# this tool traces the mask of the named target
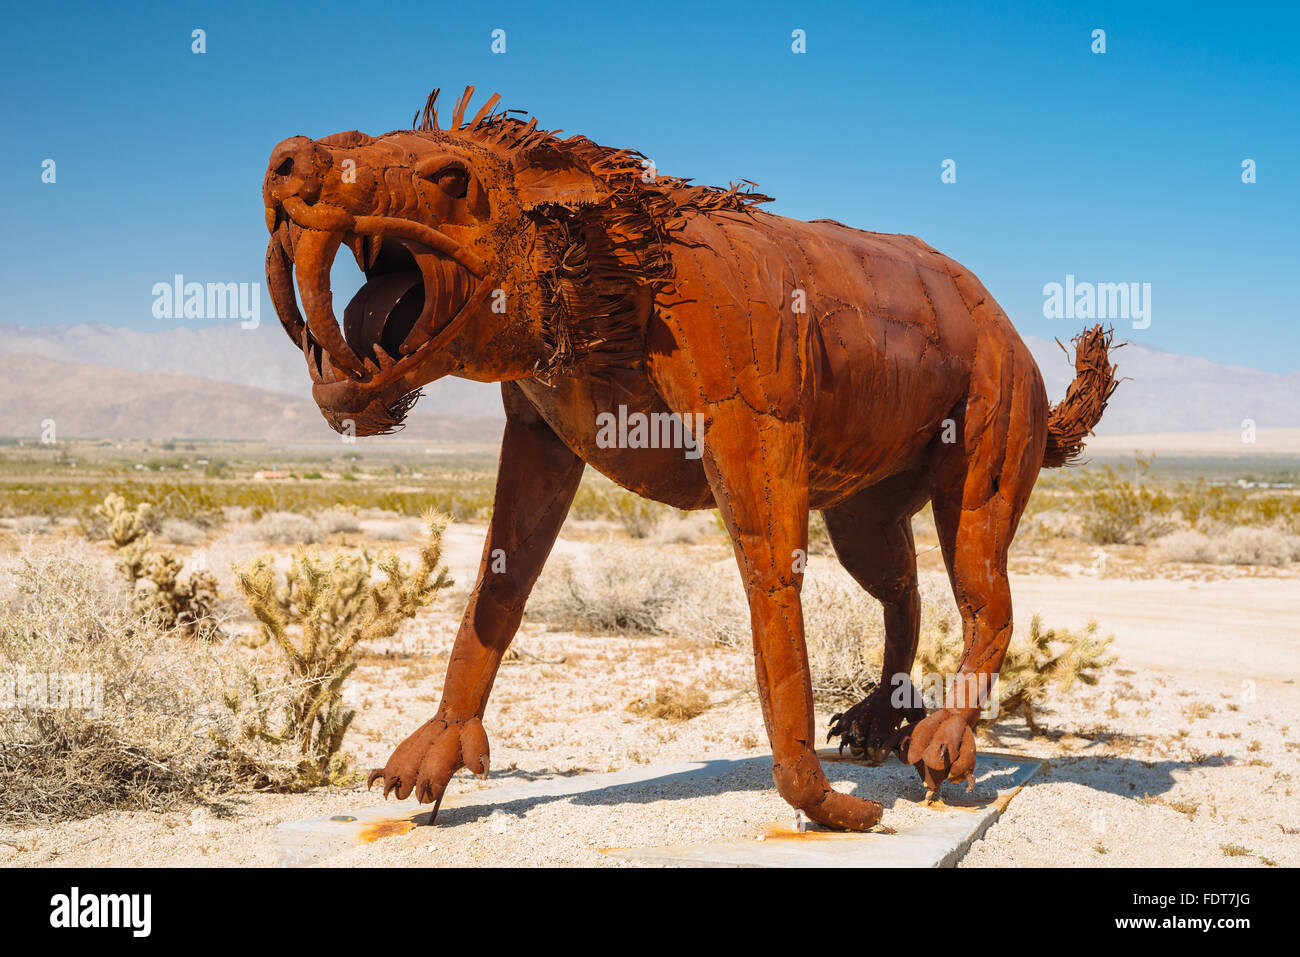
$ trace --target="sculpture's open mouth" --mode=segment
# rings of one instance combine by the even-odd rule
[[[267,254],[268,287],[273,304],[288,334],[304,352],[313,383],[313,395],[327,420],[338,431],[365,435],[393,431],[419,396],[418,387],[450,370],[447,346],[490,290],[483,262],[444,234],[420,223],[391,217],[355,216],[340,208],[289,198],[280,206],[267,208],[267,224],[272,233]],[[344,310],[342,326],[335,317],[329,271],[341,246],[348,246],[367,280]]]

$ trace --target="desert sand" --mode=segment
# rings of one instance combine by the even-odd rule
[[[1078,628],[1094,617],[1114,639],[1118,661],[1093,688],[1081,684],[1053,698],[1039,717],[1044,733],[1033,737],[1018,717],[981,732],[982,747],[1041,759],[1046,763],[959,865],[1188,865],[1247,866],[1300,864],[1300,806],[1293,794],[1300,765],[1300,643],[1296,634],[1300,579],[1297,569],[1223,569],[1130,579],[1118,549],[1103,568],[1085,561],[1035,574],[1032,556],[1012,563],[1018,629],[1037,611],[1052,624]],[[463,799],[443,810],[437,824],[346,848],[318,862],[325,865],[439,866],[528,864],[634,866],[601,850],[755,837],[792,814],[771,786],[764,731],[748,653],[691,637],[590,635],[554,630],[527,618],[515,645],[526,654],[503,666],[485,720],[492,748],[492,774],[486,783],[460,772],[449,787]],[[207,806],[163,813],[114,812],[40,828],[0,828],[0,863],[6,866],[269,866],[277,863],[275,824],[381,805],[382,795],[357,786],[290,795],[239,793]],[[458,590],[365,659],[349,686],[348,701],[360,712],[347,743],[361,769],[382,765],[393,745],[434,712],[449,648],[481,548],[482,525],[454,525],[448,530],[446,556]],[[743,761],[717,779],[675,786],[671,779],[623,788],[600,799],[573,797],[520,802],[492,812],[472,804],[473,791],[511,782],[709,758]],[[873,773],[873,797],[886,804],[885,823],[900,826],[923,814],[923,789],[912,770],[895,762]],[[685,722],[638,716],[626,705],[665,683],[706,688],[712,707]],[[555,553],[575,556],[591,545],[592,529],[568,528]],[[923,557],[923,573],[932,587],[946,587],[932,555]],[[815,555],[808,569],[811,578],[834,572],[834,559]],[[850,768],[830,771],[845,791],[858,787]],[[817,711],[818,734],[824,734],[830,711]]]

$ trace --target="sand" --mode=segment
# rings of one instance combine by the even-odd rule
[[[1041,758],[1048,762],[959,866],[1300,865],[1300,804],[1292,793],[1300,767],[1300,645],[1296,633],[1300,596],[1300,567],[1263,574],[1220,569],[1212,579],[1170,571],[1133,581],[1079,566],[1070,571],[1012,574],[1020,628],[1039,610],[1049,624],[1076,627],[1095,617],[1114,638],[1119,661],[1093,688],[1082,684],[1052,698],[1040,719],[1045,734],[1033,737],[1019,718],[980,734],[983,748]],[[601,849],[753,838],[792,815],[772,787],[750,655],[693,637],[612,637],[553,631],[527,619],[517,641],[530,655],[503,667],[485,721],[492,748],[492,776],[485,785],[460,773],[449,787],[465,799],[444,811],[437,825],[346,848],[320,863],[339,866],[571,865],[636,866]],[[381,794],[352,786],[294,795],[238,793],[209,806],[170,812],[113,812],[54,826],[0,829],[0,866],[268,866],[276,864],[275,824],[381,805]],[[482,542],[483,527],[459,525],[449,530],[447,558],[461,590],[366,659],[349,684],[348,700],[360,712],[347,743],[362,768],[383,764],[393,744],[433,713],[450,644]],[[715,779],[681,785],[659,780],[600,798],[577,796],[524,801],[493,811],[471,804],[472,791],[508,782],[702,759],[722,756],[733,763]],[[627,704],[663,683],[706,688],[713,705],[696,719],[673,721],[630,714]],[[874,798],[886,804],[885,823],[901,827],[921,813],[922,790],[911,769],[896,765],[873,777]],[[592,530],[575,526],[556,549],[577,555],[592,539]],[[845,791],[862,785],[852,765],[830,765],[831,775]],[[827,558],[815,556],[808,574],[823,574]],[[817,713],[819,734],[824,735],[830,709]],[[1118,551],[1110,571],[1125,567]]]

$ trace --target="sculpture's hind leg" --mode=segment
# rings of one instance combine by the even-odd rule
[[[1012,633],[1012,607],[1007,572],[1007,551],[1044,458],[1047,404],[1040,376],[1023,346],[995,342],[996,328],[983,341],[972,379],[972,394],[958,418],[959,443],[937,449],[932,501],[938,535],[963,624],[964,649],[958,672],[949,683],[944,706],[905,731],[906,761],[917,767],[928,789],[935,791],[944,780],[965,781],[974,769],[976,751],[973,730],[1001,667]]]
[[[823,512],[830,538],[842,565],[883,607],[886,638],[880,684],[867,698],[831,719],[828,738],[839,737],[852,754],[878,763],[897,747],[903,721],[920,721],[925,711],[919,706],[909,677],[919,640],[920,606],[910,508],[902,514],[895,508],[881,509],[879,490],[869,488],[866,492]]]

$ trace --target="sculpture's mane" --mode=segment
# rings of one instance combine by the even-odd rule
[[[756,191],[753,183],[743,180],[724,188],[692,184],[689,179],[658,174],[638,150],[603,146],[579,134],[560,139],[558,132],[538,128],[536,116],[525,122],[516,110],[495,111],[500,96],[494,93],[467,122],[464,116],[475,87],[468,87],[455,105],[449,130],[475,140],[516,162],[534,151],[552,151],[570,156],[597,177],[610,192],[608,201],[559,203],[546,211],[532,265],[545,293],[544,335],[554,351],[539,373],[543,377],[576,373],[579,366],[589,373],[601,374],[639,366],[644,357],[644,330],[639,320],[635,287],[648,285],[657,291],[672,282],[673,266],[669,249],[671,234],[684,228],[687,215],[727,211],[745,213],[771,198]],[[439,131],[436,88],[411,123],[415,131]]]

